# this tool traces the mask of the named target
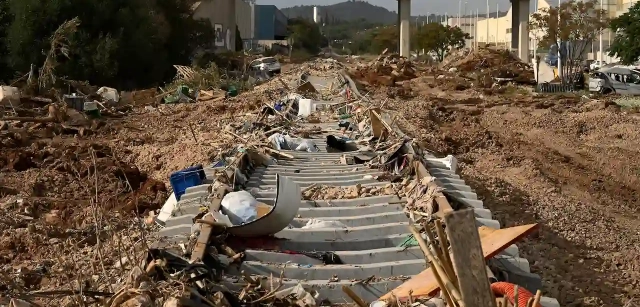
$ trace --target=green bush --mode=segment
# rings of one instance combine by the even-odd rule
[[[190,0],[159,0],[155,1],[135,0],[54,0],[50,1],[32,0],[0,0],[0,6],[4,4],[8,6],[8,10],[4,10],[0,7],[0,32],[5,29],[7,33],[5,42],[8,49],[6,61],[14,71],[27,72],[31,64],[41,66],[50,47],[51,37],[59,25],[78,16],[81,23],[76,32],[68,38],[68,57],[61,57],[57,59],[56,75],[77,80],[86,80],[93,84],[112,86],[120,89],[153,86],[174,76],[175,72],[171,65],[189,65],[194,50],[205,49],[213,39],[213,32],[209,23],[192,20]],[[8,12],[10,19],[6,28],[2,25],[2,12]],[[2,56],[2,34],[0,33],[0,57]],[[0,70],[3,62],[0,58]]]

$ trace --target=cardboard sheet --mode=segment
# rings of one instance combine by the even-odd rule
[[[496,229],[484,226],[478,228],[483,251],[484,258],[489,259],[501,252],[514,243],[534,231],[538,226],[538,224],[525,225],[501,229]],[[392,294],[401,300],[408,300],[410,290],[413,290],[412,295],[415,298],[433,295],[440,288],[434,276],[431,267],[418,274],[379,299],[383,300],[393,299]]]

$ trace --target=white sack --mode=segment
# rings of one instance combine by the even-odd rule
[[[305,226],[302,227],[302,229],[311,229],[330,228],[347,228],[347,226],[343,223],[339,221],[332,220],[310,219]]]
[[[224,213],[228,216],[232,223],[236,226],[254,221],[257,217],[257,205],[258,203],[254,197],[247,191],[240,191],[236,192],[227,193],[221,202],[221,205],[224,209]]]

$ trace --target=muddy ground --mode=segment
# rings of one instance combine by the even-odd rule
[[[632,298],[640,296],[640,232],[639,211],[640,137],[638,116],[601,101],[582,102],[580,97],[548,96],[534,97],[525,87],[487,88],[469,78],[451,75],[439,80],[438,73],[419,73],[419,77],[398,88],[411,88],[411,95],[396,95],[393,88],[381,88],[370,95],[381,100],[388,99],[385,108],[399,112],[404,119],[396,120],[406,132],[439,154],[454,154],[459,160],[461,174],[505,227],[525,223],[542,223],[541,232],[519,245],[523,255],[530,261],[533,272],[542,275],[545,295],[558,298],[562,306],[622,306]],[[146,240],[145,234],[153,232],[152,226],[136,226],[148,211],[159,208],[168,195],[168,174],[193,164],[209,162],[236,140],[224,132],[225,126],[253,119],[248,112],[269,101],[269,85],[244,94],[228,103],[212,102],[175,105],[139,105],[122,117],[103,119],[90,136],[68,135],[51,137],[52,124],[16,127],[21,133],[4,136],[0,148],[0,292],[6,293],[59,288],[63,285],[83,283],[104,291],[121,276],[116,259],[135,254],[133,247]],[[106,275],[96,263],[104,263],[110,273]],[[455,80],[464,79],[464,87]]]
[[[408,101],[397,101],[392,104],[406,119],[405,128],[428,148],[442,154],[453,154],[459,159],[461,175],[476,191],[485,204],[505,227],[526,223],[541,223],[541,231],[519,246],[524,257],[530,261],[532,272],[542,275],[545,295],[557,298],[562,306],[623,306],[631,299],[640,295],[640,204],[640,133],[637,128],[640,123],[640,117],[608,103],[599,101],[581,102],[579,97],[546,96],[533,97],[516,93],[500,97],[492,96],[479,101],[471,98],[480,94],[468,93],[467,99],[444,99],[435,94]],[[419,113],[408,111],[417,109],[426,111]]]

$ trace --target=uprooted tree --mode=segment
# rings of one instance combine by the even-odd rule
[[[415,42],[414,46],[419,49],[423,49],[427,52],[431,53],[436,56],[436,60],[441,61],[443,60],[447,52],[453,49],[459,49],[464,47],[466,39],[471,39],[471,36],[467,33],[463,32],[459,27],[446,26],[439,23],[429,23],[418,29],[414,38]]]
[[[609,55],[618,57],[623,64],[628,65],[632,64],[640,59],[640,2],[636,2],[629,10],[629,11],[616,18],[611,20],[610,27],[615,34],[614,40],[611,45]]]
[[[585,52],[595,39],[608,25],[608,18],[605,10],[600,10],[598,0],[590,0],[582,1],[570,0],[562,3],[559,7],[544,8],[532,15],[529,22],[530,32],[533,33],[542,48],[549,48],[550,53],[557,53],[559,47],[560,55],[558,62],[562,65],[559,73],[562,82],[571,84],[577,76],[576,72],[582,68],[582,62],[585,58]]]

